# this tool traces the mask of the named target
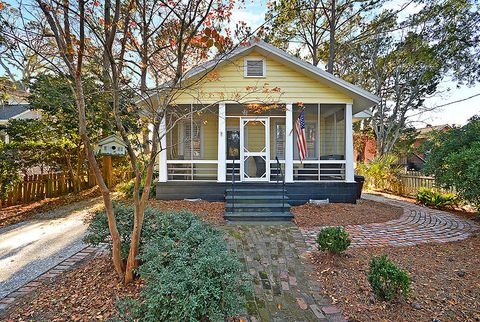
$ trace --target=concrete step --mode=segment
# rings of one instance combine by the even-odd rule
[[[288,196],[284,196],[280,195],[227,195],[225,198],[227,202],[230,202],[231,200],[235,200],[235,202],[244,200],[251,201],[255,201],[263,204],[263,200],[268,202],[273,201],[275,202],[285,200],[286,203],[288,199]]]

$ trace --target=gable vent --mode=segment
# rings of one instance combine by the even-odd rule
[[[264,77],[265,75],[264,65],[264,61],[260,59],[248,59],[244,62],[246,63],[245,74],[246,77]]]

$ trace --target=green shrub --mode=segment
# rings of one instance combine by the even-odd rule
[[[216,321],[241,314],[247,289],[244,283],[241,264],[235,256],[228,251],[227,245],[222,234],[209,224],[203,222],[190,213],[173,213],[155,217],[148,238],[141,252],[140,258],[142,263],[138,272],[146,284],[142,291],[140,300],[131,302],[127,309],[131,318],[146,321],[197,321],[202,320]]]
[[[443,132],[433,132],[425,142],[422,147],[426,154],[426,163],[423,172],[428,175],[434,175],[436,184],[445,189],[449,189],[454,188],[458,197],[474,206],[480,212],[480,136],[480,114],[471,118],[467,124],[461,127],[455,127]]]
[[[395,190],[396,186],[398,183],[398,175],[400,171],[400,167],[395,165],[399,158],[394,155],[390,154],[386,154],[375,158],[366,164],[361,163],[357,165],[357,172],[365,177],[365,186],[369,188],[381,189],[386,190]]]
[[[456,202],[456,197],[453,193],[449,193],[443,194],[439,192],[426,188],[422,188],[417,192],[416,199],[417,201],[422,204],[429,207],[440,208],[447,208],[455,206]]]
[[[411,280],[409,274],[398,267],[390,260],[388,259],[386,254],[379,257],[373,257],[370,262],[370,269],[368,273],[368,280],[374,293],[378,298],[389,301],[400,296],[407,297],[410,292],[410,288]]]
[[[130,198],[132,198],[134,189],[134,179],[131,180],[127,182],[121,183],[120,183],[116,186],[116,190],[122,193],[125,197]],[[150,187],[149,194],[149,199],[154,198],[156,194],[156,187],[154,183],[152,183]],[[143,192],[143,181],[142,183],[139,190],[140,196]]]
[[[145,282],[139,300],[127,298],[118,302],[119,312],[125,320],[160,321],[193,321],[202,320],[217,321],[243,313],[244,300],[247,290],[241,264],[233,253],[229,252],[223,234],[212,226],[188,212],[163,212],[148,207],[145,211],[145,219],[142,235],[139,258],[141,263],[137,273]],[[127,258],[133,217],[133,207],[114,203],[122,245],[122,258]],[[88,230],[86,241],[95,244],[106,240],[109,235],[106,214],[102,211],[95,214]]]
[[[349,234],[345,231],[343,227],[327,227],[322,229],[319,233],[317,237],[317,243],[320,250],[324,251],[328,251],[332,253],[339,253],[344,251],[348,248],[351,243],[349,236]]]

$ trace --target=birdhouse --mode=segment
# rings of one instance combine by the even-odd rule
[[[122,139],[117,135],[114,134],[100,140],[97,145],[96,152],[97,155],[122,156],[125,155],[127,151],[126,149],[126,145]]]

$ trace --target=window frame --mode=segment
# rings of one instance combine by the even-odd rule
[[[263,58],[255,57],[245,57],[244,60],[244,77],[247,78],[266,78],[266,60],[263,56]],[[248,75],[248,70],[247,61],[262,61],[262,67],[263,71],[262,76],[257,76],[253,75],[253,76]]]

